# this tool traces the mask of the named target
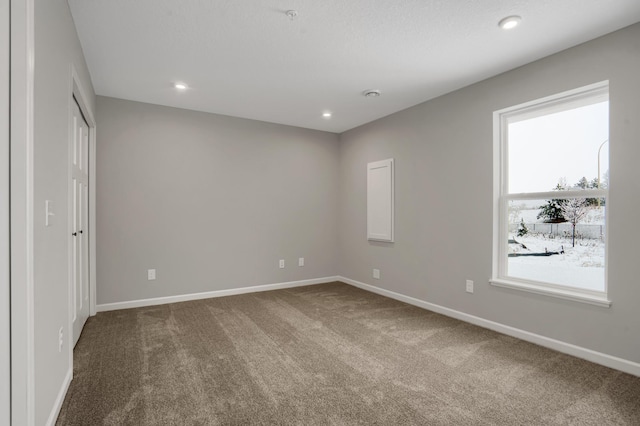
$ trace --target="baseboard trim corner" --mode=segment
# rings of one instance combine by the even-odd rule
[[[218,290],[206,292],[186,294],[128,301],[103,304],[96,305],[96,311],[100,312],[166,304],[196,300],[229,296],[250,293],[260,292],[312,285],[338,281],[340,277],[334,276],[319,278],[294,281],[279,283],[252,286],[230,289]]]
[[[337,280],[364,290],[384,296],[466,322],[526,341],[598,364],[640,377],[640,363],[638,363],[575,345],[533,333],[462,312],[378,287],[338,275]]]
[[[57,397],[55,401],[46,424],[48,426],[53,426],[56,422],[64,401],[66,395],[68,391],[73,375],[73,366],[71,365],[68,370],[61,387]]]

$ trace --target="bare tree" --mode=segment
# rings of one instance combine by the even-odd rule
[[[565,202],[560,205],[562,212],[563,217],[572,225],[572,247],[575,247],[576,226],[587,214],[590,208],[590,207],[586,199],[577,198],[573,199],[566,199]]]

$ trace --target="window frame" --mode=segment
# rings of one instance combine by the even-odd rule
[[[525,193],[509,193],[508,186],[509,159],[508,146],[508,127],[511,123],[564,111],[609,100],[609,81],[604,81],[499,110],[493,113],[494,139],[494,169],[493,258],[492,277],[489,281],[492,285],[581,302],[608,308],[612,304],[608,297],[608,266],[609,240],[608,236],[609,208],[609,189],[581,189],[577,190],[533,192]],[[509,276],[507,272],[508,256],[508,234],[509,220],[508,205],[511,200],[520,200],[557,199],[581,198],[605,198],[605,251],[604,292],[596,291]]]

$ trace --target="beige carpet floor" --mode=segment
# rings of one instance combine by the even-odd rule
[[[101,313],[89,319],[74,352],[74,376],[56,425],[233,425],[256,424],[339,425],[640,425],[640,378],[623,373],[339,283],[332,283],[284,290]]]

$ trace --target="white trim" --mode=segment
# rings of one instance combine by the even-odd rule
[[[605,242],[605,262],[604,291],[596,291],[522,278],[508,275],[508,242],[509,236],[508,205],[511,200],[533,200],[583,198],[604,198],[608,201],[608,189],[570,189],[562,191],[551,191],[524,193],[509,193],[508,183],[509,169],[509,151],[508,128],[509,124],[519,121],[608,100],[609,96],[609,82],[607,80],[498,110],[493,112],[493,235],[491,284],[497,286],[605,307],[610,307],[611,302],[608,298],[608,237]],[[608,207],[605,207],[605,235],[608,235]]]
[[[55,425],[56,422],[64,401],[67,392],[71,383],[73,374],[73,367],[71,366],[68,370],[56,399],[53,406],[47,421],[45,424],[49,426]]]
[[[611,301],[604,295],[600,292],[594,292],[589,294],[585,291],[581,291],[578,289],[575,291],[565,288],[560,288],[547,283],[537,285],[533,282],[529,281],[523,282],[519,282],[514,280],[493,278],[489,281],[491,285],[498,287],[520,290],[532,293],[560,298],[567,300],[575,301],[608,308],[611,306]]]
[[[609,190],[603,189],[581,189],[575,190],[571,189],[567,190],[557,191],[557,190],[542,192],[504,194],[504,197],[510,200],[532,200],[561,199],[584,198],[607,198]]]
[[[71,163],[73,132],[72,119],[72,108],[77,104],[89,129],[89,227],[88,231],[89,235],[89,315],[95,315],[95,234],[95,178],[94,170],[95,158],[94,154],[96,121],[81,80],[73,64],[70,64],[69,81],[68,112],[69,122],[67,147],[68,151],[67,160],[67,167],[68,171],[67,182],[68,187],[67,204],[68,209],[67,220],[68,272],[68,314],[67,339],[69,365],[73,368],[73,348],[77,339],[74,335],[73,314],[75,309],[74,304],[72,287],[72,246],[71,242],[73,225],[73,199]]]
[[[496,277],[502,275],[504,271],[502,270],[503,264],[498,260],[502,251],[502,244],[504,244],[505,237],[500,220],[500,213],[502,209],[503,198],[501,198],[502,188],[503,159],[502,156],[506,154],[501,148],[501,136],[504,124],[498,112],[494,112],[493,115],[493,191],[492,228],[492,273],[491,277]]]
[[[73,196],[72,173],[72,158],[74,131],[71,110],[73,102],[74,74],[73,66],[72,65],[71,76],[71,94],[69,101],[67,116],[68,123],[67,140],[67,228],[66,232],[67,254],[67,312],[68,316],[66,332],[66,348],[69,366],[73,366],[74,330],[73,326],[75,306],[73,287],[73,278],[74,274],[73,265],[73,244],[72,240],[74,201]]]
[[[378,294],[466,322],[526,341],[611,368],[616,369],[640,377],[640,363],[627,360],[547,337],[509,326],[448,308],[398,293],[344,277],[338,276],[338,280],[370,292]]]
[[[97,311],[101,312],[149,306],[196,300],[221,297],[251,293],[298,287],[332,282],[340,280],[338,276],[332,276],[320,278],[270,284],[212,291],[154,298],[103,304],[97,305]]]
[[[70,90],[71,94],[69,108],[71,108],[73,100],[71,97],[75,97],[82,113],[89,127],[89,270],[90,310],[89,314],[92,316],[96,314],[96,168],[96,123],[94,111],[91,108],[80,78],[73,64],[70,65]]]
[[[394,212],[395,208],[394,189],[394,158],[367,163],[367,239],[371,241],[387,242],[394,243]],[[384,193],[384,201],[380,201],[379,197],[374,197],[374,194],[380,194],[381,189],[374,185],[372,179],[372,171],[386,168],[387,172],[385,179],[389,186],[389,193]],[[383,229],[374,229],[372,217],[376,211],[385,215],[385,220],[386,224]],[[389,203],[388,208],[385,202]],[[388,211],[384,208],[387,207]]]
[[[559,112],[577,108],[591,104],[609,100],[609,80],[605,80],[600,82],[573,89],[560,93],[551,95],[540,99],[536,99],[496,111],[510,123],[514,123],[520,121],[535,118],[540,116]]]
[[[11,166],[11,318],[12,424],[18,425],[33,426],[35,422],[35,395],[34,276],[34,93],[35,30],[34,0],[11,0]]]
[[[75,96],[79,106],[89,127],[94,127],[96,124],[93,111],[91,110],[85,90],[83,88],[81,80],[73,64],[72,63],[70,67],[71,73],[71,94]]]
[[[10,381],[11,373],[11,350],[10,283],[10,201],[9,197],[10,187],[10,83],[10,0],[1,0],[0,5],[0,127],[0,378],[0,424],[10,424],[11,406],[11,385]]]
[[[97,126],[94,122],[89,124],[90,129],[89,136],[89,275],[90,297],[90,316],[96,315],[96,306],[97,302],[96,291],[97,286],[96,282],[97,276],[96,270],[97,260],[96,242],[97,238],[96,217],[97,213],[96,206],[96,152],[96,142]]]

